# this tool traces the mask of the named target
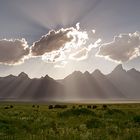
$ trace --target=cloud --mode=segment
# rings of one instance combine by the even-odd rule
[[[38,41],[34,42],[32,46],[29,47],[25,39],[21,39],[7,40],[6,39],[0,40],[0,63],[3,64],[14,65],[23,63],[25,59],[27,59],[37,57],[41,57],[44,62],[49,63],[55,63],[54,66],[57,67],[64,67],[71,59],[76,61],[80,61],[86,59],[88,56],[88,52],[93,48],[94,48],[98,47],[101,40],[102,39],[98,39],[98,40],[94,42],[93,40],[91,43],[91,39],[89,35],[88,31],[82,30],[80,28],[80,23],[77,23],[75,27],[66,28],[64,29],[62,28],[57,31],[53,30],[49,31],[46,35],[42,36]],[[92,33],[95,33],[95,30],[92,30]]]
[[[87,48],[84,48],[80,50],[75,53],[74,53],[69,56],[70,58],[70,59],[79,61],[82,60],[86,59],[88,56],[88,52]]]
[[[88,34],[85,32],[79,31],[80,27],[78,22],[76,25],[76,28],[72,27],[64,29],[63,28],[57,31],[53,30],[52,30],[47,34],[43,36],[42,37],[39,41],[33,43],[33,46],[31,48],[31,52],[33,56],[39,56],[56,51],[67,50],[71,48],[75,48],[80,46],[86,43],[86,41],[88,38]]]
[[[42,56],[42,60],[47,63],[54,63],[65,60],[66,57],[64,53],[62,52],[56,52],[58,51],[50,53],[45,54]]]
[[[46,53],[51,53],[49,52],[60,50],[58,49],[63,48],[66,43],[71,41],[73,38],[72,36],[68,36],[68,34],[72,29],[70,28],[68,29],[61,29],[58,31],[51,30],[53,31],[51,31],[47,34],[43,36],[42,37],[39,41],[35,42],[32,47],[31,52],[33,56],[40,56]]]
[[[101,45],[101,46],[98,53],[97,52],[97,56],[104,57],[108,59],[116,62],[121,63],[128,61],[139,56],[140,56],[140,33],[138,32],[134,32],[136,33],[128,34],[120,34],[119,36],[115,36],[113,41],[112,42]]]
[[[98,48],[99,47],[102,40],[100,38],[93,43],[95,44],[92,44],[92,43],[87,46],[87,48],[89,51],[94,48]]]
[[[80,30],[80,25],[79,21],[76,25],[76,29],[79,30]]]
[[[55,64],[54,67],[57,68],[64,68],[65,66],[68,62],[66,61],[62,61],[58,64]]]
[[[63,28],[57,31],[53,30],[51,31],[47,34],[43,36],[42,37],[39,41],[33,43],[33,44],[31,47],[31,53],[32,57],[42,57],[42,60],[48,63],[54,63],[59,61],[63,61],[69,58],[69,54],[70,55],[79,49],[83,48],[83,47],[86,43],[88,39],[88,33],[85,31],[81,31],[80,29],[80,25],[78,22],[76,25],[76,28],[72,27],[64,29]]]
[[[94,34],[97,32],[93,29],[92,32]]]
[[[23,60],[27,58],[29,54],[29,50],[28,45],[25,39],[16,39],[12,40],[11,38],[11,40],[3,39],[4,40],[0,40],[0,62],[1,64],[14,65],[19,64],[25,61]]]
[[[73,54],[72,52],[69,56],[70,59],[78,61],[84,60],[88,58],[88,53],[94,48],[100,47],[99,46],[101,41],[100,37],[98,40],[93,43],[95,44],[90,43],[92,44],[86,45],[86,47],[83,47],[78,50],[76,50]]]

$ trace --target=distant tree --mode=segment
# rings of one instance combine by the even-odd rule
[[[37,105],[37,108],[39,108],[39,105]]]
[[[35,105],[32,105],[33,108],[35,108]]]

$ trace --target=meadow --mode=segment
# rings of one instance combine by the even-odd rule
[[[140,140],[140,104],[64,104],[46,104],[24,103],[2,102],[0,105],[0,140]]]

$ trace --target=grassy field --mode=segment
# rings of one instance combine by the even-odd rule
[[[0,103],[0,140],[140,140],[140,104],[108,104],[104,105],[100,104],[92,105],[80,104],[52,105],[40,104],[36,104],[26,103],[28,104],[20,103]]]

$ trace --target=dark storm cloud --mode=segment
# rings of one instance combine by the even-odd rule
[[[29,49],[27,43],[25,39],[19,40],[20,39],[10,40],[2,39],[4,40],[0,40],[0,63],[2,64],[13,65],[18,64],[24,62],[24,60],[29,54]]]
[[[140,54],[140,33],[138,32],[136,32],[132,34],[122,34],[118,36],[115,36],[113,41],[112,42],[101,45],[99,52],[96,54],[99,56],[105,57],[114,61],[119,62],[125,62],[134,58],[138,57]]]
[[[72,28],[68,28],[66,29],[62,29],[58,31],[53,31],[55,30],[50,31],[49,33],[44,36],[42,36],[42,38],[38,41],[34,43],[32,47],[31,52],[33,56],[40,56],[46,53],[47,53],[58,50],[63,47],[66,43],[71,41],[73,38],[72,36],[68,36],[68,33],[72,31]]]

